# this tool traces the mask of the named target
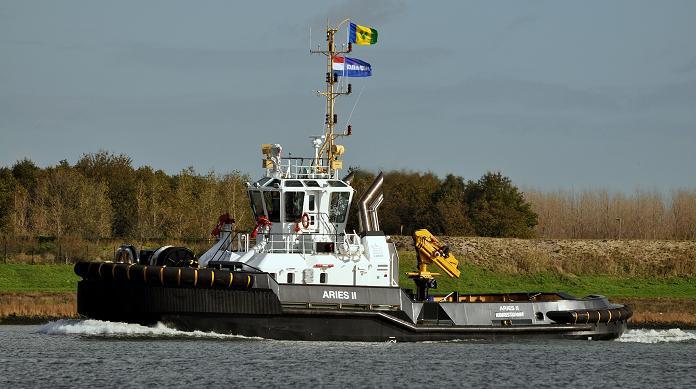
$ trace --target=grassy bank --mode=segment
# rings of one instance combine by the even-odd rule
[[[498,292],[541,291],[562,291],[579,296],[585,296],[591,294],[601,294],[613,297],[649,297],[696,298],[696,277],[656,277],[634,276],[623,277],[608,275],[574,275],[549,272],[515,274],[492,271],[473,264],[460,262],[460,268],[462,275],[458,280],[442,276],[438,278],[438,292],[445,293],[455,290],[470,293]],[[400,252],[400,286],[410,288],[413,284],[403,273],[407,271],[413,271],[416,267],[415,253],[411,251]],[[437,271],[437,267],[432,266],[430,271]]]
[[[0,267],[0,292],[74,292],[79,277],[74,274],[73,265],[39,265],[17,264],[2,264]]]
[[[623,277],[607,275],[570,275],[551,272],[512,274],[488,270],[480,266],[465,262],[459,264],[463,274],[458,280],[442,276],[438,278],[438,292],[447,293],[453,290],[471,293],[528,291],[563,291],[579,296],[591,294],[601,294],[614,297],[663,297],[687,299],[696,299],[696,277],[656,277],[634,276]],[[41,265],[9,264],[0,266],[0,292],[74,292],[79,277],[74,274],[72,265]],[[400,251],[400,286],[410,288],[414,285],[405,275],[405,271],[412,271],[416,266],[415,252],[410,251]],[[438,270],[433,266],[432,271]]]
[[[584,274],[576,275],[551,271],[531,273],[514,273],[490,270],[482,265],[460,260],[461,278],[453,279],[444,276],[438,278],[438,293],[448,293],[454,290],[471,293],[530,291],[563,291],[579,296],[591,294],[602,294],[610,297],[612,301],[627,303],[635,308],[634,325],[661,326],[678,325],[684,327],[696,327],[696,277],[663,276],[659,277]],[[78,278],[74,273],[72,265],[42,265],[9,264],[0,266],[0,321],[36,318],[76,317],[75,289]],[[415,269],[416,260],[414,251],[401,250],[400,255],[400,283],[403,287],[412,288],[413,284],[403,273]]]

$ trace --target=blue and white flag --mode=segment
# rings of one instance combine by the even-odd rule
[[[337,76],[352,77],[366,77],[371,76],[371,65],[368,63],[358,59],[346,57],[334,56],[332,62],[332,67],[333,71]]]

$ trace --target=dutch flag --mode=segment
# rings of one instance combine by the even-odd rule
[[[337,76],[354,77],[366,77],[371,76],[371,65],[368,63],[358,59],[347,57],[334,56],[332,60],[332,69]]]

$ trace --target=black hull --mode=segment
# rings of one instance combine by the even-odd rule
[[[344,314],[339,315],[314,312],[310,314],[294,314],[290,313],[276,316],[207,316],[174,315],[161,317],[161,321],[178,329],[188,331],[196,330],[243,335],[249,337],[258,337],[266,339],[312,341],[332,341],[405,342],[467,340],[499,340],[508,341],[543,338],[548,339],[578,339],[609,340],[618,338],[626,328],[614,323],[584,326],[565,326],[553,325],[547,326],[503,327],[439,327],[417,326],[417,330],[396,325],[379,317]]]
[[[284,307],[271,289],[230,290],[162,287],[82,280],[78,285],[78,312],[89,318],[111,321],[136,323],[149,325],[161,322],[178,329],[188,331],[196,330],[280,340],[331,341],[398,341],[489,340],[511,340],[529,338],[553,338],[607,340],[619,337],[626,330],[626,322],[575,324],[523,325],[503,326],[469,326],[412,324],[402,311],[366,311]]]

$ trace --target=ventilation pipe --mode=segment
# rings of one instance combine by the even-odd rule
[[[343,178],[343,181],[349,185],[351,185],[352,182],[355,177],[355,171],[351,171],[347,176]]]
[[[368,189],[361,197],[359,201],[359,217],[360,229],[362,233],[370,232],[379,230],[379,220],[377,210],[383,201],[384,197],[382,188],[384,179],[384,174],[380,172]]]

